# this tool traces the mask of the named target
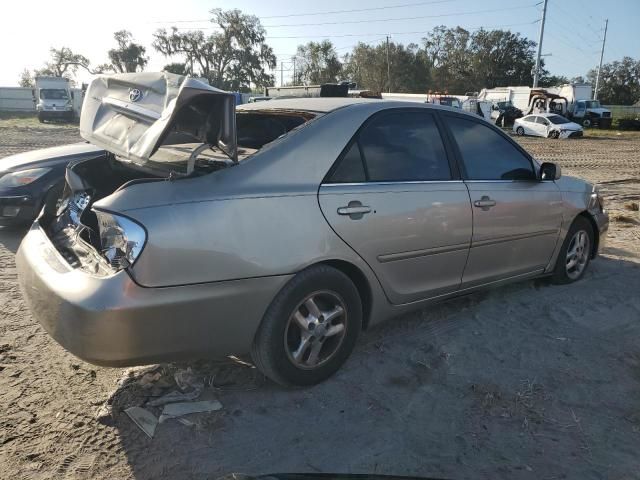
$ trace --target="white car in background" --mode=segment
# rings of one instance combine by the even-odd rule
[[[543,114],[533,114],[527,115],[514,121],[513,130],[517,135],[531,135],[552,138],[574,138],[583,136],[583,129],[579,124],[572,122],[561,115],[555,114],[541,113]]]

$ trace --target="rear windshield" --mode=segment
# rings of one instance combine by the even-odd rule
[[[281,111],[268,110],[260,111],[253,110],[245,112],[241,111],[236,111],[236,124],[238,151],[238,161],[242,161],[249,156],[255,153],[261,148],[309,121],[315,117],[315,113],[305,112]],[[158,169],[182,173],[186,172],[187,160],[191,154],[200,144],[194,142],[193,138],[185,134],[170,133],[167,137],[158,151],[151,156],[150,163]],[[196,171],[202,173],[209,173],[233,163],[220,149],[212,148],[203,151],[197,158],[195,166]]]
[[[283,135],[312,119],[314,115],[308,112],[280,112],[272,110],[265,111],[251,111],[246,112],[238,111],[236,115],[237,141],[239,147],[243,147],[255,149],[259,149]]]

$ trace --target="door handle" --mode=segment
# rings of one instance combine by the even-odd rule
[[[486,196],[482,196],[480,200],[478,200],[474,201],[474,206],[480,208],[481,208],[486,211],[487,210],[496,205],[496,201],[493,200],[489,198],[491,197]]]
[[[336,212],[340,215],[348,215],[352,219],[360,219],[363,215],[371,212],[371,207],[363,205],[358,201],[351,201],[347,206],[339,207]]]

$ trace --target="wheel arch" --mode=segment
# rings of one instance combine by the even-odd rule
[[[371,316],[372,310],[373,299],[371,286],[365,275],[359,267],[345,260],[332,259],[330,260],[325,260],[316,264],[317,265],[325,265],[330,266],[340,271],[344,274],[354,283],[362,301],[362,311],[363,315],[362,324],[362,329],[367,330]]]
[[[594,259],[599,249],[600,237],[598,226],[592,215],[586,210],[584,210],[578,214],[574,220],[574,222],[576,218],[582,217],[586,219],[592,227],[593,235],[593,240],[594,238],[593,244],[591,248],[591,258]]]

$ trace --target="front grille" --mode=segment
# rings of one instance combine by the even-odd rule
[[[572,132],[569,136],[569,138],[578,138],[583,136],[583,132],[581,131],[574,131],[576,132]]]

